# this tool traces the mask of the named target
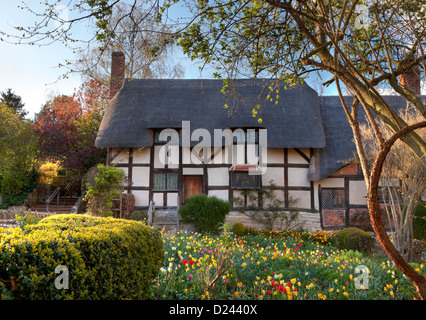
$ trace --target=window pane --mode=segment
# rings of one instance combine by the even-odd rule
[[[343,189],[322,189],[322,207],[325,208],[344,208],[345,206],[345,194]]]
[[[247,174],[248,178],[248,186],[252,188],[257,188],[258,186],[258,176],[256,175],[251,175]]]
[[[235,187],[242,188],[244,188],[248,186],[247,183],[247,177],[245,173],[243,172],[236,172],[235,175]]]
[[[249,175],[248,172],[234,172],[233,175],[232,183],[233,183],[232,187],[234,188],[251,189],[255,189],[260,187],[260,176],[256,175]]]
[[[334,207],[339,208],[345,207],[344,206],[344,190],[333,190],[334,203]]]
[[[167,176],[167,190],[177,190],[178,188],[178,174],[176,173],[168,173]]]
[[[162,173],[155,173],[154,176],[154,189],[159,190],[166,190],[166,186],[167,178],[166,174]]]

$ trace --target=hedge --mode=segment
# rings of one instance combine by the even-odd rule
[[[21,228],[0,229],[0,294],[2,299],[18,298],[23,299],[146,299],[150,297],[151,282],[157,276],[164,257],[163,241],[160,232],[139,222],[112,218],[93,217],[88,215],[62,214],[44,218],[37,224]],[[63,274],[54,272],[60,264],[67,267],[69,275],[69,289],[56,289],[55,279]]]
[[[358,228],[352,227],[348,227],[350,228],[345,228],[341,230],[335,235],[336,243],[339,249],[354,250],[362,251],[367,252],[371,252],[373,245],[373,240],[370,235],[370,234]]]
[[[218,198],[215,196],[209,197],[204,194],[196,194],[186,199],[186,204],[180,207],[179,213],[185,223],[193,222],[195,227],[198,232],[204,232],[216,234],[220,232],[220,227],[224,224],[226,216],[231,211],[231,204],[228,202]]]

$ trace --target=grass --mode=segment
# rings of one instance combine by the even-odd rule
[[[153,284],[153,299],[164,299],[242,299],[259,300],[292,299],[351,300],[358,299],[369,300],[373,299],[396,300],[413,299],[414,287],[393,264],[389,259],[376,256],[369,256],[362,252],[341,250],[333,246],[333,234],[325,232],[310,233],[305,231],[263,231],[250,229],[243,235],[238,237],[228,233],[218,236],[181,232],[176,234],[163,233],[165,244],[165,259],[159,275]],[[412,264],[421,274],[426,274],[423,264]],[[366,266],[369,270],[364,273],[362,266]]]

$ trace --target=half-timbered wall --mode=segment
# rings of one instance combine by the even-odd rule
[[[181,205],[184,198],[184,176],[198,176],[201,180],[200,191],[210,196],[214,196],[232,203],[235,211],[241,206],[251,206],[250,200],[243,194],[242,189],[232,188],[232,172],[229,171],[232,166],[245,163],[246,159],[244,154],[234,152],[231,163],[227,163],[226,158],[229,150],[223,149],[210,151],[210,158],[204,159],[202,152],[188,148],[175,148],[167,153],[161,151],[162,144],[146,148],[111,149],[108,156],[110,163],[122,169],[128,178],[125,190],[134,194],[137,208],[147,208],[151,199],[156,202],[156,208],[172,208],[177,206],[179,198]],[[267,148],[267,169],[261,177],[259,187],[268,189],[272,180],[276,187],[275,191],[278,198],[284,202],[284,208],[292,208],[306,212],[320,212],[322,229],[331,229],[352,226],[360,226],[368,224],[368,212],[366,208],[366,187],[362,176],[356,164],[346,166],[328,178],[312,183],[308,178],[309,160],[313,151],[309,149],[297,149]],[[166,174],[171,173],[176,175],[177,183],[176,188],[171,190],[156,190],[154,178],[158,174]],[[235,198],[243,199],[243,205],[234,203]],[[182,157],[189,159],[186,163],[182,163]]]
[[[361,227],[369,224],[369,218],[366,203],[366,197],[367,191],[364,179],[357,164],[351,164],[344,167],[331,176],[320,181],[314,183],[315,202],[319,204],[319,208],[321,220],[321,225],[323,229],[331,229],[342,228],[350,226],[354,226]]]

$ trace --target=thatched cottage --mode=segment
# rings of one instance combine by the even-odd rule
[[[243,219],[239,207],[249,205],[249,201],[243,191],[269,187],[272,180],[275,185],[277,197],[283,200],[283,209],[297,210],[308,229],[325,229],[355,225],[368,221],[366,206],[366,187],[360,170],[354,159],[355,147],[352,141],[352,134],[338,96],[320,96],[306,84],[286,90],[281,86],[278,101],[266,99],[269,91],[261,80],[248,79],[237,81],[234,94],[220,92],[224,83],[219,80],[152,80],[146,79],[124,80],[124,56],[114,52],[112,71],[111,98],[96,139],[96,147],[108,149],[108,163],[121,168],[126,172],[128,179],[127,192],[134,194],[137,208],[147,208],[151,200],[155,202],[157,210],[173,210],[192,194],[203,193],[229,201],[234,205],[229,220],[238,221]],[[392,107],[405,106],[405,100],[396,96],[385,97]],[[243,200],[243,205],[234,201],[236,197]],[[253,108],[259,114],[252,116]]]

